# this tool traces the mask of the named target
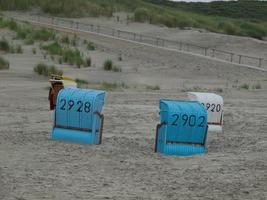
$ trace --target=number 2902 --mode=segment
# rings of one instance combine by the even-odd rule
[[[180,116],[179,114],[174,114],[172,115],[173,119],[172,124],[170,125],[174,126],[178,126],[179,119],[183,120],[182,121],[181,124],[182,126],[186,126],[195,127],[195,126],[200,127],[204,127],[205,123],[205,117],[203,116],[199,116],[198,118],[194,115],[190,115],[184,114]]]

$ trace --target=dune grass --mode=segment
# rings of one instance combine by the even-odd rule
[[[1,16],[0,17],[0,28],[9,28],[10,30],[15,31],[17,35],[17,39],[20,39],[25,40],[25,44],[32,45],[30,44],[34,44],[35,41],[47,41],[55,39],[55,32],[49,29],[43,28],[39,29],[30,27],[31,26],[24,25],[20,25],[15,22],[15,21],[8,19],[6,19]]]
[[[242,89],[249,90],[250,86],[248,85],[250,84],[244,83],[238,87],[240,88],[238,89]]]
[[[85,62],[82,56],[81,55],[80,51],[78,49],[74,50],[70,49],[65,49],[62,56],[63,60],[63,62],[67,63],[71,65],[75,65],[79,68],[85,64]]]
[[[103,69],[106,71],[111,71],[113,67],[113,61],[109,59],[105,60],[105,62],[103,64]]]
[[[257,90],[258,89],[262,89],[262,87],[260,83],[255,83],[257,84],[252,85],[252,89],[256,89]]]
[[[121,67],[114,65],[113,61],[109,59],[107,59],[103,64],[103,69],[106,71],[121,72],[122,71]]]
[[[53,65],[51,65],[49,66],[43,63],[41,63],[37,64],[34,68],[34,72],[38,74],[39,75],[47,76],[47,77],[51,75],[52,74],[57,75],[61,75],[59,76],[63,75],[63,71],[58,69]]]
[[[9,52],[10,52],[11,48],[11,47],[8,41],[4,38],[0,40],[0,51]]]
[[[96,48],[94,44],[95,43],[89,42],[87,44],[87,50],[95,50]]]
[[[64,62],[65,63],[67,63],[71,65],[75,65],[79,68],[83,66],[86,67],[90,67],[91,65],[91,58],[87,57],[89,58],[84,59],[81,53],[78,49],[73,50],[73,49],[67,46],[63,46],[58,42],[57,41],[50,44],[42,46],[42,49],[46,50],[51,56],[52,56],[56,55],[61,57],[58,59],[60,64]]]
[[[20,39],[28,40],[33,41],[37,40],[38,41],[47,41],[55,39],[55,35],[54,31],[53,31],[49,29],[44,28],[40,29],[35,29],[21,26],[17,26],[19,27],[15,30],[17,33],[17,38]]]
[[[91,67],[91,63],[92,65],[91,61],[92,62],[90,57],[87,57],[85,60],[84,67]]]
[[[57,42],[54,42],[50,44],[42,46],[42,49],[46,50],[49,54],[54,55],[62,55],[63,51],[63,47],[56,41]]]
[[[110,91],[115,91],[119,90],[120,91],[124,89],[129,89],[130,87],[123,82],[121,83],[113,82],[115,83],[103,82],[102,82],[100,86],[100,89]]]
[[[86,88],[102,90],[111,91],[123,91],[125,89],[129,89],[130,87],[123,82],[119,83],[115,82],[111,83],[107,82],[88,82],[87,80],[81,79],[76,79],[75,82],[77,83],[77,87],[80,88]]]
[[[2,57],[0,57],[0,70],[9,69],[9,62],[5,59]]]
[[[14,45],[9,43],[9,41],[4,38],[3,37],[0,41],[0,51],[2,51],[8,53],[23,53],[23,49],[22,49],[21,45]]]
[[[70,44],[70,39],[68,35],[63,35],[65,36],[62,36],[60,40],[61,42],[66,44]]]
[[[132,20],[140,22],[147,22],[153,24],[162,24],[171,27],[177,27],[184,28],[189,27],[202,28],[214,32],[223,33],[233,35],[248,36],[260,39],[267,36],[267,2],[261,1],[247,1],[227,2],[197,3],[175,3],[163,0],[133,0],[129,1],[121,0],[54,0],[2,0],[0,3],[0,7],[5,10],[24,10],[39,6],[43,12],[54,15],[67,17],[100,16],[106,16],[111,17],[115,11],[124,11],[134,13]],[[13,29],[16,29],[16,24],[13,22],[8,25]]]
[[[134,11],[134,20],[140,22],[147,22],[153,24],[161,24],[165,25],[169,27],[178,27],[182,29],[188,27],[203,28],[212,32],[223,33],[231,35],[248,36],[260,39],[267,36],[267,27],[265,23],[260,21],[257,22],[248,20],[227,18],[228,17],[221,17],[207,16],[194,13],[190,13],[182,11],[177,12],[170,9],[168,12],[163,10],[162,11],[156,9],[153,11],[143,8],[139,8]]]
[[[149,85],[145,87],[147,88],[145,89],[150,90],[160,90],[160,87],[158,85],[152,86]]]

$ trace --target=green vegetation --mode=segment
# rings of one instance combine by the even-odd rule
[[[124,83],[115,83],[117,82],[113,83],[103,82],[102,83],[100,87],[100,89],[106,90],[109,91],[113,91],[118,90],[127,89],[130,87],[128,86]]]
[[[101,86],[102,88],[103,89],[109,91],[113,91],[119,88],[120,87],[118,83],[113,83],[103,82]]]
[[[118,59],[118,61],[122,61],[122,56],[123,55],[119,54]]]
[[[66,44],[70,44],[70,40],[68,36],[69,35],[66,35],[61,38],[61,42]]]
[[[114,65],[112,60],[108,59],[104,62],[103,67],[103,69],[106,71],[121,72],[122,71],[121,67]]]
[[[67,63],[71,65],[75,65],[79,68],[83,65],[84,65],[85,62],[81,55],[80,51],[76,49],[76,50],[69,49],[65,49],[63,53],[63,62]]]
[[[76,34],[75,34],[73,38],[71,40],[71,44],[72,46],[76,46],[78,41],[78,38]]]
[[[33,48],[32,51],[33,54],[36,54],[36,48]]]
[[[1,57],[0,58],[0,70],[7,69],[9,69],[9,62],[5,59]]]
[[[113,67],[113,61],[109,59],[105,61],[103,65],[104,70],[107,71],[111,71]]]
[[[114,65],[113,64],[112,71],[115,72],[121,72],[122,71],[121,67]]]
[[[253,85],[252,88],[253,89],[261,89],[262,87],[260,83],[257,83]]]
[[[62,76],[63,75],[63,71],[58,69],[54,66],[53,65],[49,66],[43,63],[41,63],[37,64],[34,68],[34,72],[40,75],[46,76],[50,76],[51,74],[58,75]]]
[[[5,39],[1,39],[3,40],[0,40],[0,51],[9,52],[10,52],[10,48],[11,49],[9,42]]]
[[[16,45],[15,48],[15,53],[23,53],[23,49],[22,49],[21,45]]]
[[[87,80],[81,79],[75,79],[76,84],[77,82],[77,87],[80,88],[87,88],[87,87],[89,83]]]
[[[215,91],[219,93],[223,93],[223,89],[221,88],[215,88]]]
[[[2,0],[0,3],[0,7],[4,10],[25,10],[30,8],[39,6],[43,12],[59,16],[71,17],[94,16],[106,16],[111,17],[115,11],[125,11],[134,13],[134,14],[131,20],[142,22],[147,22],[153,24],[162,24],[171,27],[178,27],[183,28],[188,27],[203,28],[213,32],[224,33],[233,35],[248,36],[260,39],[267,36],[267,1],[253,1],[243,0],[227,2],[195,3],[172,2],[165,0],[133,0],[129,1],[123,0],[42,0]],[[16,23],[10,23],[9,25],[12,30],[16,29]]]
[[[245,83],[239,86],[240,89],[244,89],[248,90],[249,88],[249,84]]]
[[[162,0],[148,0],[151,2],[155,4],[157,4],[164,5],[168,7],[172,7],[177,9],[196,13],[207,15],[219,16],[235,18],[241,18],[259,20],[266,21],[267,19],[267,15],[266,11],[267,7],[267,3],[266,2],[262,2],[250,0],[243,0],[226,2],[220,1],[216,1],[208,3],[200,3],[202,2],[194,3],[174,2]]]
[[[55,33],[51,30],[43,28],[41,29],[36,29],[20,26],[18,26],[16,30],[13,30],[17,32],[17,38],[19,39],[23,39],[27,41],[33,41],[33,44],[35,40],[42,41],[47,41],[55,39]]]
[[[26,39],[24,43],[27,45],[33,45],[35,43],[34,39],[30,38]]]
[[[79,68],[82,66],[87,67],[91,66],[91,60],[90,58],[84,59],[81,54],[79,50],[77,49],[74,50],[68,47],[64,47],[57,42],[53,42],[53,43],[43,46],[42,45],[42,49],[46,50],[51,56],[56,55],[61,57],[58,60],[61,65],[63,62],[67,63],[71,65],[75,65]],[[52,57],[51,58],[53,61]]]
[[[7,19],[4,19],[4,18],[0,16],[0,28],[8,28],[11,30],[15,31],[17,34],[17,38],[20,39],[25,40],[25,44],[33,44],[35,40],[42,41],[46,41],[51,40],[55,38],[55,34],[53,30],[43,28],[39,29],[35,29],[31,28],[26,25],[22,26],[23,25],[18,25],[15,21]]]
[[[49,54],[54,55],[62,55],[63,51],[63,49],[61,45],[57,42],[53,42],[53,43],[43,46],[42,45],[42,49],[46,50]]]
[[[0,40],[0,51],[3,51],[7,53],[23,53],[23,49],[22,49],[21,45],[14,45],[16,46],[9,44],[9,43],[6,39],[2,38],[4,39]]]
[[[94,44],[95,43],[89,42],[88,41],[87,48],[89,50],[95,50],[96,48]]]
[[[91,67],[91,58],[89,56],[87,59],[86,57],[85,63],[85,67]]]
[[[106,82],[98,83],[91,83],[86,80],[82,79],[76,79],[75,82],[77,83],[77,87],[80,88],[86,88],[97,89],[111,91],[116,91],[118,90],[123,91],[121,90],[126,89],[131,88],[123,82],[121,83],[115,83],[117,82],[111,83]]]
[[[146,86],[146,89],[149,90],[160,90],[160,88],[157,84],[156,86]]]
[[[75,79],[75,82],[78,84],[88,84],[90,83],[86,80],[82,79]]]

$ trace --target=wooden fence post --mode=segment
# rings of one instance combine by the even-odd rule
[[[212,57],[216,56],[215,55],[215,49],[212,49]]]
[[[207,56],[207,48],[204,48],[205,56]]]
[[[181,41],[180,44],[179,49],[182,50],[183,43]]]
[[[259,58],[259,67],[262,67],[262,64],[263,58]]]
[[[239,56],[239,64],[241,64],[241,63],[242,56],[241,55],[237,55]]]
[[[233,62],[234,53],[231,53],[230,56],[231,56],[230,61]]]
[[[159,38],[156,38],[156,46],[159,46]]]

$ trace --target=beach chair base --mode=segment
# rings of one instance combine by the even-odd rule
[[[223,131],[222,126],[220,125],[214,125],[210,124],[207,126],[209,126],[208,130],[209,132],[222,133]]]
[[[51,139],[54,140],[60,141],[73,142],[84,144],[94,144],[93,137],[92,138],[92,133],[90,132],[81,131],[77,130],[66,129],[60,128],[54,128],[51,135]]]
[[[196,146],[180,144],[165,144],[164,148],[162,153],[166,155],[174,155],[185,156],[189,156],[197,154],[202,154],[207,152],[207,149],[205,147],[201,146]]]
[[[164,141],[164,137],[162,132],[160,130],[161,127],[167,124],[163,123],[162,124],[158,124],[156,129],[155,148],[156,149],[154,149],[156,153],[161,153],[165,155],[170,155],[185,156],[189,156],[197,154],[202,154],[207,152],[207,148],[203,145],[187,143],[168,142]]]

